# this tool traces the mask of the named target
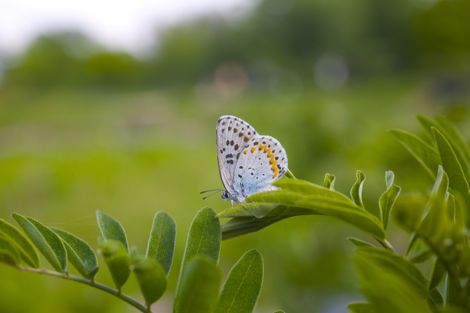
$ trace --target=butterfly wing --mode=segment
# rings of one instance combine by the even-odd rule
[[[234,171],[241,153],[250,140],[257,135],[256,130],[246,122],[235,116],[226,115],[219,118],[216,129],[217,143],[217,154],[220,177],[226,190],[232,195],[234,191],[233,186],[233,179]]]
[[[235,194],[240,195],[239,200],[243,201],[245,197],[258,192],[272,190],[273,188],[272,184],[283,176],[286,172],[288,168],[288,161],[286,152],[278,140],[270,136],[258,135],[250,139],[242,151],[236,167],[234,173],[233,187]]]

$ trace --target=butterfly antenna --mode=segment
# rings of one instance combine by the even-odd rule
[[[202,200],[205,200],[215,195],[224,191],[225,190],[219,189],[209,189],[207,190],[201,191],[200,193]]]

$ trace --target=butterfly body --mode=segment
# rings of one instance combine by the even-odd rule
[[[226,115],[219,118],[216,129],[217,139],[217,151],[219,170],[220,175],[225,188],[222,198],[237,202],[243,202],[246,197],[259,192],[273,190],[275,189],[272,184],[283,176],[287,170],[288,165],[286,152],[278,140],[270,136],[259,135],[253,127],[238,117]]]

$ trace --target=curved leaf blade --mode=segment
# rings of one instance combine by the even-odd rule
[[[100,252],[103,256],[114,283],[117,289],[121,290],[122,286],[126,283],[130,275],[130,263],[129,256],[126,249],[121,241],[113,240],[108,240],[100,243]]]
[[[335,178],[336,180],[335,175],[328,173],[326,173],[324,178],[323,187],[324,187],[330,190],[334,191],[335,189],[334,190]]]
[[[379,201],[379,206],[382,223],[385,229],[387,228],[390,217],[391,212],[394,205],[401,191],[401,189],[398,185],[394,184],[394,173],[391,171],[387,171],[385,176],[386,186],[386,191],[380,196]]]
[[[95,276],[99,269],[96,256],[92,248],[85,241],[70,233],[57,228],[51,228],[62,240],[67,251],[67,255],[70,262],[79,272],[82,276],[86,278],[91,279]]]
[[[118,220],[100,211],[97,211],[96,214],[98,226],[103,240],[105,241],[109,240],[113,240],[120,241],[128,252],[129,250],[127,237],[123,227]]]
[[[132,269],[136,278],[143,296],[148,307],[153,303],[157,301],[163,294],[166,288],[167,284],[166,273],[162,266],[156,259],[150,258],[141,257],[137,257],[132,260]]]
[[[176,231],[176,224],[173,218],[165,212],[161,211],[156,213],[154,217],[150,234],[147,246],[146,256],[157,260],[163,267],[166,273],[168,273],[172,263],[175,245]]]
[[[191,260],[187,265],[187,269],[183,272],[180,291],[175,299],[174,313],[204,313],[213,312],[216,304],[221,278],[221,273],[215,261],[210,258],[202,256],[198,256],[191,259]]]
[[[250,250],[241,257],[231,270],[224,286],[216,307],[215,313],[251,313],[256,303],[261,288],[263,277],[263,262],[261,254],[256,250]]]
[[[13,214],[14,218],[23,229],[30,239],[44,256],[55,270],[62,272],[67,272],[67,255],[66,250],[62,241],[51,229],[32,218],[23,216],[18,214]]]
[[[20,262],[20,253],[18,249],[17,250],[17,246],[11,239],[4,235],[0,233],[0,263],[3,263],[8,265],[15,266],[19,264]]]
[[[435,179],[435,173],[437,168],[440,163],[440,159],[439,155],[435,149],[430,145],[417,136],[409,132],[401,130],[392,130],[390,131],[405,149],[419,162],[430,176],[431,178]]]
[[[470,150],[468,145],[462,135],[456,127],[447,119],[443,116],[438,116],[433,120],[429,118],[422,116],[418,116],[417,118],[420,123],[432,134],[432,128],[435,128],[439,130],[449,142],[455,152],[458,159],[462,167],[467,180],[467,182],[470,178]]]
[[[418,227],[418,234],[427,237],[431,239],[438,238],[447,233],[448,229],[451,227],[450,222],[450,218],[447,211],[448,192],[449,184],[450,184],[449,177],[441,166],[439,166],[437,176],[430,197],[426,206],[426,210],[425,215]]]
[[[368,242],[358,238],[352,237],[348,237],[347,240],[348,240],[357,247],[367,246],[372,247],[374,247],[374,245]]]
[[[2,219],[0,219],[0,234],[4,233],[3,234],[7,236],[13,241],[15,242],[20,253],[21,259],[27,264],[32,267],[37,268],[39,265],[39,259],[35,249],[29,240],[14,226]]]
[[[366,178],[365,174],[362,171],[358,170],[356,172],[356,180],[352,187],[351,186],[350,194],[351,198],[357,206],[362,207],[364,207],[362,197],[364,183]]]
[[[439,130],[435,128],[432,128],[433,133],[438,149],[441,158],[442,164],[446,172],[449,177],[450,187],[454,190],[459,192],[463,196],[468,207],[470,207],[470,200],[469,185],[462,167],[456,155],[454,150],[449,142]]]

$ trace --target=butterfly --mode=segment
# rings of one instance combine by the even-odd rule
[[[240,118],[234,116],[226,115],[220,117],[217,122],[216,133],[217,154],[219,173],[225,189],[222,194],[222,199],[227,199],[233,202],[243,202],[245,198],[255,193],[277,189],[273,185],[274,182],[283,177],[288,169],[288,162],[287,155],[285,150],[278,140],[270,136],[261,135],[249,124]]]

